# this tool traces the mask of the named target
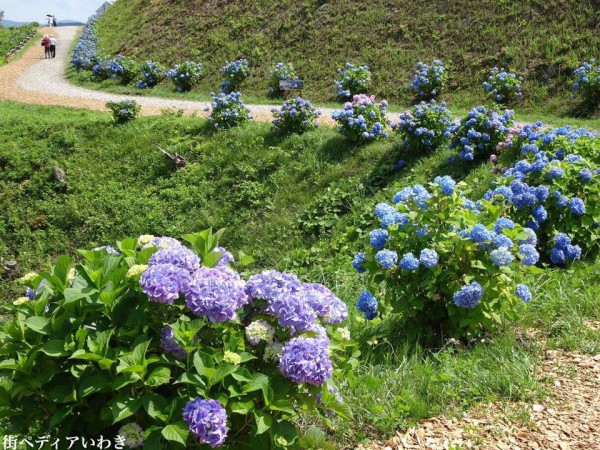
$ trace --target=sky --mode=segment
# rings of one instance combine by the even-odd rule
[[[40,23],[44,23],[46,19],[46,14],[52,14],[59,20],[67,19],[72,20],[86,21],[105,0],[0,0],[0,9],[5,11],[4,19],[27,22],[36,21]]]

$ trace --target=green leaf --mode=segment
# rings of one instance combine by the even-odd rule
[[[25,321],[25,325],[30,329],[38,333],[43,334],[50,334],[51,328],[49,318],[43,317],[33,316],[35,317],[30,317]]]
[[[50,356],[56,357],[69,355],[71,353],[64,349],[65,344],[64,340],[49,340],[42,346],[41,351],[47,355]]]
[[[272,416],[265,414],[261,411],[255,409],[253,412],[255,418],[256,426],[257,426],[256,435],[261,434],[269,430],[272,424]]]
[[[170,381],[171,375],[170,369],[166,367],[158,367],[153,370],[148,376],[145,382],[146,386],[156,387],[167,383]]]
[[[238,366],[230,364],[224,364],[219,367],[214,375],[209,379],[208,386],[209,387],[213,386],[221,381],[227,376],[235,372]]]
[[[76,359],[87,360],[98,361],[102,359],[103,358],[99,355],[92,353],[86,352],[85,350],[82,349],[74,351],[70,358],[71,359]]]
[[[174,441],[185,445],[187,438],[189,434],[189,430],[185,422],[181,421],[177,421],[176,423],[170,424],[163,428],[162,433],[163,437],[169,441]]]
[[[297,429],[290,421],[282,420],[273,424],[273,431],[276,443],[281,446],[286,447],[292,444],[297,440],[298,436]]]
[[[208,267],[215,267],[221,259],[222,258],[222,254],[220,252],[216,252],[212,251],[204,256],[202,260],[204,265]]]
[[[70,406],[59,407],[52,417],[49,424],[49,428],[53,428],[59,424],[73,412],[74,406],[72,405]]]
[[[245,394],[246,393],[251,392],[262,389],[269,384],[269,379],[266,375],[262,374],[255,374],[252,381],[246,385],[245,385],[243,390]]]
[[[161,421],[166,422],[168,418],[168,414],[167,410],[168,406],[167,400],[159,394],[147,394],[144,398],[143,402],[144,408],[150,417]]]
[[[245,415],[247,414],[254,409],[254,402],[251,400],[244,402],[235,402],[231,404],[231,411],[232,413]]]
[[[83,288],[68,288],[64,290],[63,294],[65,299],[64,302],[65,305],[76,302],[82,299],[87,298],[94,294],[99,293],[96,289],[89,287]]]
[[[94,375],[85,376],[80,379],[79,388],[79,397],[81,398],[85,397],[94,393],[101,392],[112,385],[112,380],[107,376],[103,374],[92,374]]]
[[[143,402],[143,398],[126,394],[122,394],[114,399],[110,407],[113,419],[113,424],[118,422],[136,413],[138,409],[142,406]]]
[[[280,399],[273,402],[268,406],[272,410],[282,411],[294,415],[295,411],[293,405],[288,401],[284,399]]]

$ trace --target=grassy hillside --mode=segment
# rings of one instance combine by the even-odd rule
[[[406,104],[407,86],[416,62],[440,58],[451,67],[451,90],[461,92],[460,97],[482,97],[481,84],[490,68],[496,65],[516,70],[527,78],[526,91],[530,101],[540,103],[552,95],[557,106],[568,98],[564,89],[573,70],[581,61],[600,55],[600,11],[596,0],[571,1],[565,0],[526,0],[519,2],[500,0],[465,1],[435,0],[424,2],[412,2],[404,0],[377,0],[366,2],[339,0],[268,1],[184,0],[118,0],[100,20],[98,30],[102,49],[108,53],[122,53],[142,59],[153,59],[170,65],[190,58],[203,61],[208,75],[198,89],[208,91],[218,89],[220,78],[217,70],[228,60],[247,56],[253,67],[253,75],[242,90],[250,95],[265,94],[267,87],[268,72],[277,61],[293,62],[299,75],[307,81],[306,97],[323,102],[332,99],[335,70],[346,61],[370,65],[374,76],[373,93]]]

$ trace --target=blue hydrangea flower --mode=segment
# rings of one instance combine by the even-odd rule
[[[433,268],[437,266],[439,260],[439,256],[435,250],[426,248],[421,251],[419,260],[422,265],[427,268]]]
[[[523,232],[528,234],[529,236],[528,238],[519,240],[520,245],[521,244],[529,244],[534,246],[537,245],[537,236],[535,232],[535,231],[530,228],[525,228],[524,227]]]
[[[476,224],[472,229],[469,234],[469,236],[474,242],[478,243],[482,243],[487,241],[491,241],[493,239],[493,235],[491,231],[487,229],[484,225],[480,224]]]
[[[551,251],[550,256],[551,262],[556,265],[560,265],[565,263],[566,261],[566,256],[564,251],[556,247],[553,247]]]
[[[370,243],[373,248],[377,250],[382,250],[389,238],[389,231],[382,229],[376,229],[370,232]]]
[[[498,234],[493,238],[492,242],[497,248],[502,247],[508,248],[512,248],[514,244],[510,238],[503,234]]]
[[[572,198],[569,205],[572,213],[577,216],[585,214],[586,210],[584,202],[581,199],[577,198]]]
[[[434,178],[434,183],[440,185],[442,189],[442,193],[446,195],[452,195],[453,192],[456,184],[454,180],[449,176],[445,175],[447,176],[439,177],[439,176]]]
[[[169,326],[165,326],[162,330],[161,335],[161,339],[160,343],[162,350],[166,353],[170,353],[176,358],[180,360],[184,360],[187,356],[187,352],[175,341],[173,329]]]
[[[541,205],[537,205],[533,208],[532,213],[533,217],[535,218],[536,222],[540,223],[544,222],[547,218],[547,212],[545,208]]]
[[[535,265],[538,261],[540,256],[536,249],[533,245],[527,244],[523,244],[519,246],[519,252],[522,256],[521,261],[523,265],[527,266],[531,266]]]
[[[404,255],[403,256],[399,264],[399,265],[402,270],[411,271],[417,270],[420,264],[419,260],[412,254],[414,253],[408,253]]]
[[[511,230],[514,229],[515,225],[513,221],[508,218],[502,217],[498,219],[497,220],[494,225],[494,231],[497,233],[501,233],[504,228]]]
[[[213,448],[219,447],[224,443],[227,436],[228,429],[227,424],[227,414],[220,402],[216,400],[195,398],[195,399],[187,403],[183,411],[183,418],[188,424],[190,431],[199,439],[201,443],[210,445]]]
[[[359,273],[363,273],[367,270],[362,267],[362,263],[366,262],[365,256],[363,252],[359,252],[354,258],[352,264],[355,270]]]
[[[593,173],[590,169],[586,168],[580,170],[579,175],[583,181],[584,180],[586,182],[590,181],[593,177]]]
[[[378,303],[376,299],[370,291],[366,290],[359,295],[356,305],[357,309],[362,312],[366,319],[370,320],[374,319],[377,315]]]
[[[571,243],[571,239],[567,234],[563,233],[559,233],[554,237],[555,246],[559,248],[560,249],[566,249]]]
[[[522,300],[527,303],[531,301],[532,297],[532,295],[529,290],[529,289],[526,285],[522,284],[518,284],[516,287],[516,296]]]
[[[570,260],[579,260],[581,257],[581,247],[578,245],[568,245],[566,249],[566,257]]]
[[[191,277],[189,273],[181,268],[171,264],[159,264],[150,266],[140,277],[140,285],[143,291],[151,301],[171,304],[179,298],[180,294],[188,292],[191,281]]]
[[[490,257],[493,263],[499,267],[508,266],[514,259],[513,255],[508,250],[506,247],[501,247],[495,250],[490,253]]]
[[[480,284],[476,282],[473,282],[469,285],[463,286],[460,290],[455,293],[453,297],[453,300],[456,306],[468,308],[472,309],[476,307],[479,301],[483,295],[483,290]]]
[[[390,268],[395,265],[398,259],[398,255],[395,251],[387,250],[380,250],[375,256],[376,261],[384,268]]]
[[[307,383],[318,386],[329,379],[332,376],[333,370],[329,354],[329,345],[327,340],[316,338],[295,337],[288,341],[284,346],[280,360],[279,367],[282,374],[291,380],[296,383]]]

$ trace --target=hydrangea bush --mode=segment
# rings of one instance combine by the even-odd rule
[[[577,69],[575,71],[576,80],[573,84],[574,94],[574,98],[581,96],[584,102],[590,105],[595,105],[600,103],[600,64],[597,63],[595,59],[591,59],[589,62],[585,62]]]
[[[188,92],[200,81],[203,75],[203,66],[201,62],[188,61],[177,65],[168,71],[165,75],[168,78],[170,78],[176,88],[177,92]]]
[[[450,144],[450,148],[458,150],[458,157],[462,160],[472,161],[477,157],[487,157],[495,151],[499,142],[503,141],[507,134],[513,122],[513,110],[506,110],[502,113],[493,108],[488,108],[484,106],[479,106],[474,108],[457,124],[452,129],[452,139]]]
[[[421,185],[406,187],[394,195],[393,204],[381,203],[375,207],[375,213],[380,221],[380,228],[372,231],[369,237],[370,245],[354,259],[353,265],[359,273],[365,273],[367,288],[359,297],[357,307],[369,320],[392,311],[403,315],[406,329],[411,333],[423,337],[441,336],[472,337],[493,329],[508,319],[515,318],[523,302],[531,299],[525,286],[517,289],[517,280],[523,272],[532,270],[539,257],[535,247],[535,233],[506,218],[504,207],[484,200],[475,203],[465,198],[461,192],[467,185],[463,183],[456,183],[448,176],[438,177],[426,187]]]
[[[278,97],[282,96],[284,92],[280,90],[279,85],[279,81],[285,81],[298,80],[298,76],[296,75],[295,70],[292,64],[287,63],[278,62],[275,66],[271,71],[270,74],[268,92],[269,96]]]
[[[336,95],[341,98],[350,98],[359,94],[366,94],[370,88],[371,80],[371,73],[367,65],[360,66],[356,66],[346,61],[344,68],[339,68],[337,71],[341,78],[335,80],[336,91]]]
[[[244,104],[242,100],[241,93],[237,92],[226,94],[222,92],[216,95],[213,93],[213,99],[211,104],[212,108],[212,112],[208,119],[216,129],[225,129],[241,125],[254,118],[249,114],[249,110]]]
[[[135,79],[139,71],[139,67],[133,59],[122,55],[118,55],[111,59],[98,62],[92,69],[92,78],[99,81],[108,80],[106,79],[118,80],[123,84],[128,84]]]
[[[417,63],[417,65],[413,79],[409,85],[409,89],[415,92],[416,96],[422,99],[433,99],[439,96],[445,87],[448,78],[448,74],[441,60],[434,60],[431,65],[421,62]]]
[[[152,88],[159,84],[165,77],[167,72],[165,68],[159,64],[154,62],[150,60],[146,60],[143,64],[140,65],[138,74],[140,78],[135,86],[139,89],[143,89]]]
[[[279,109],[275,108],[271,110],[273,114],[272,129],[281,133],[286,134],[296,133],[300,134],[318,128],[317,118],[321,115],[320,111],[316,110],[308,100],[298,97],[287,101]]]
[[[593,256],[598,253],[600,242],[600,208],[596,199],[600,197],[600,141],[588,132],[567,127],[544,129],[541,123],[517,127],[512,130],[501,149],[510,154],[512,158],[521,157],[511,168],[502,168],[503,176],[497,181],[497,186],[486,194],[486,198],[508,206],[511,216],[517,221],[537,231],[541,252],[554,264],[561,264],[578,259],[583,255]],[[556,257],[555,237],[559,234],[566,234],[574,243],[562,250],[569,250],[567,258]]]
[[[97,19],[93,17],[88,20],[86,25],[83,29],[81,37],[74,49],[71,58],[71,62],[78,72],[82,70],[91,70],[99,61],[97,54],[97,37],[95,33],[95,28]]]
[[[334,111],[332,115],[333,119],[340,124],[339,130],[341,134],[349,140],[355,142],[366,142],[388,137],[389,124],[386,117],[388,104],[385,99],[379,103],[375,103],[375,97],[361,94],[354,96],[352,101],[345,103],[344,110]]]
[[[495,67],[489,72],[488,80],[483,83],[484,91],[491,96],[494,101],[500,103],[510,103],[522,99],[522,87],[523,77],[519,76],[512,72],[508,72],[503,68],[499,69]]]
[[[174,239],[144,236],[119,242],[114,254],[106,249],[80,252],[84,261],[78,262],[63,256],[47,271],[27,277],[26,283],[33,295],[8,307],[13,318],[0,325],[0,391],[3,400],[0,410],[11,424],[11,435],[50,435],[57,439],[72,435],[122,437],[130,448],[201,448],[227,445],[233,448],[268,448],[292,446],[299,436],[294,423],[299,408],[324,418],[332,411],[349,420],[352,414],[337,394],[337,382],[356,359],[351,356],[355,343],[342,338],[342,323],[349,317],[345,304],[323,285],[302,282],[294,274],[266,271],[242,280],[231,255],[217,247],[218,235],[208,231],[184,237],[189,247]]]
[[[450,137],[453,126],[451,111],[446,108],[446,103],[442,101],[439,105],[434,99],[429,102],[422,102],[401,114],[397,124],[393,124],[392,128],[398,131],[404,140],[404,146],[416,151],[424,151],[437,148],[445,142]]]
[[[225,79],[221,84],[221,91],[226,94],[238,91],[243,81],[249,76],[250,72],[249,64],[246,59],[239,59],[234,61],[228,62],[221,68],[221,72]]]
[[[124,100],[117,102],[109,102],[105,105],[112,111],[114,121],[119,124],[122,124],[134,120],[138,115],[141,110],[141,106],[137,102],[133,100]]]

